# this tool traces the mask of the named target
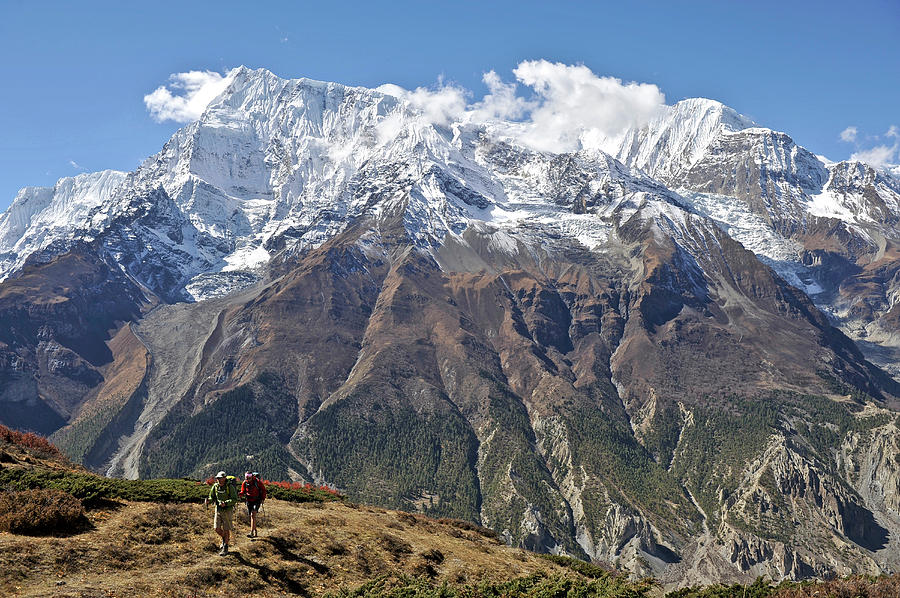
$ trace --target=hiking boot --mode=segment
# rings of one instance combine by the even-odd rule
[[[221,549],[219,553],[220,556],[224,556],[228,554],[228,546],[227,544],[223,544]]]

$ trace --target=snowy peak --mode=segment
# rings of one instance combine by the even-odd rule
[[[230,73],[231,82],[221,94],[211,102],[200,119],[201,125],[208,127],[225,126],[237,129],[251,129],[269,135],[288,129],[292,132],[315,137],[329,137],[340,131],[346,133],[366,124],[373,114],[366,109],[386,102],[382,115],[397,105],[396,99],[370,89],[308,79],[283,79],[264,69],[252,70],[242,66]]]
[[[216,187],[237,199],[272,198],[282,186],[295,183],[290,190],[300,191],[306,179],[331,174],[347,160],[357,161],[366,157],[365,152],[358,151],[361,139],[373,140],[378,122],[397,104],[396,100],[370,90],[304,79],[284,80],[263,69],[252,70],[242,67],[229,74],[231,83],[207,108],[199,120],[178,132],[153,162],[164,162],[171,175],[164,185],[171,196],[180,197],[179,188],[190,175]]]
[[[828,166],[781,133],[762,128],[722,103],[696,97],[668,107],[646,126],[628,131],[606,147],[611,155],[596,149],[573,153],[540,152],[522,147],[509,132],[517,123],[477,123],[468,119],[436,125],[423,108],[408,98],[391,95],[389,86],[375,90],[307,79],[283,79],[264,69],[238,68],[230,71],[225,89],[207,107],[199,119],[176,132],[162,149],[129,175],[108,171],[61,180],[54,188],[26,188],[0,220],[0,278],[19,268],[27,256],[61,240],[100,239],[124,268],[164,296],[175,296],[180,289],[155,288],[150,279],[181,285],[196,278],[231,274],[242,280],[266,265],[274,252],[293,247],[298,251],[319,245],[362,217],[382,219],[400,216],[411,241],[428,251],[441,245],[449,235],[460,235],[470,224],[482,222],[514,236],[526,229],[573,239],[592,250],[603,244],[618,221],[651,202],[674,206],[703,203],[703,213],[714,217],[739,200],[769,228],[787,222],[791,232],[818,210],[852,212],[871,188],[880,205],[863,211],[884,222],[896,213],[896,181],[860,167]],[[718,199],[686,199],[669,188],[717,195]],[[137,266],[146,257],[171,277]],[[820,197],[830,179],[829,197]]]
[[[109,199],[126,178],[126,174],[118,171],[106,170],[61,179],[52,187],[26,187],[21,190],[8,210],[0,216],[0,280],[6,277],[11,270],[20,267],[28,255],[47,246],[56,240],[73,236],[76,230],[89,226],[91,211]]]
[[[666,182],[671,181],[702,159],[710,145],[722,134],[756,126],[753,122],[720,102],[702,98],[694,98],[681,101],[667,109],[647,125],[639,129],[628,130],[620,143],[611,153],[622,162],[632,167],[640,168],[652,176]]]
[[[891,227],[900,222],[900,181],[884,172],[858,161],[844,161],[828,165],[830,177],[822,191],[811,199],[808,209],[815,216],[834,218],[857,224],[874,224]],[[896,238],[896,231],[892,236],[888,230],[888,236]]]
[[[833,191],[863,193],[868,187],[900,194],[900,181],[886,173],[865,163],[857,161],[843,161],[829,165],[832,175],[827,187],[828,191]]]
[[[804,193],[818,192],[828,179],[828,171],[815,155],[798,145],[786,134],[761,127],[752,127],[736,131],[723,131],[707,148],[705,155],[684,174],[684,185],[696,190],[713,179],[725,180],[731,178],[739,178],[745,173],[751,173],[746,181],[747,186],[756,186],[752,194],[762,196],[776,196],[780,193],[797,196]]]

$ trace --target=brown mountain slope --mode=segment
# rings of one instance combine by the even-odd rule
[[[114,361],[113,351],[107,343],[125,323],[138,318],[145,300],[139,289],[116,268],[108,266],[91,247],[81,245],[45,263],[34,263],[26,268],[20,276],[0,283],[0,419],[0,423],[23,429],[33,429],[47,434],[64,425],[97,390],[108,374],[105,369]]]
[[[203,346],[188,394],[150,431],[141,469],[145,475],[204,475],[220,467],[242,467],[245,457],[269,470],[334,484],[359,500],[472,520],[496,529],[512,544],[622,562],[649,573],[673,569],[686,560],[776,576],[845,570],[827,549],[809,547],[802,531],[783,533],[785,523],[803,517],[822,526],[815,542],[849,542],[855,567],[870,567],[875,553],[887,549],[883,502],[890,489],[874,490],[833,464],[835,449],[847,463],[872,458],[840,447],[840,434],[858,429],[896,443],[889,428],[890,382],[801,295],[714,227],[689,217],[680,229],[661,235],[657,226],[636,216],[618,231],[620,243],[605,254],[588,253],[565,243],[497,258],[483,237],[492,232],[473,230],[432,257],[389,235],[360,226],[299,258],[286,259],[275,282],[222,308]],[[728,495],[778,497],[775,488],[798,476],[804,480],[782,517],[772,521],[752,510],[752,500],[731,505]],[[830,514],[809,498],[809,469],[828,482],[820,497],[841,505]],[[821,425],[838,430],[838,437],[820,435]],[[833,402],[844,391],[857,402]],[[777,565],[766,555],[789,554]],[[821,519],[800,514],[809,509],[821,513]]]

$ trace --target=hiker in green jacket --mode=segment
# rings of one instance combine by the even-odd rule
[[[228,554],[230,535],[233,528],[233,508],[238,499],[235,485],[228,483],[225,471],[220,471],[216,476],[216,483],[211,486],[207,501],[214,502],[215,506],[214,529],[221,538],[222,542],[219,554],[223,556]]]

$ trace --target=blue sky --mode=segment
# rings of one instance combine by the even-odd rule
[[[657,85],[670,104],[686,97],[708,97],[722,101],[765,126],[788,132],[800,145],[836,160],[883,145],[897,163],[896,138],[885,133],[900,124],[900,3],[895,0],[741,2],[729,0],[578,2],[482,1],[304,2],[59,2],[0,0],[0,209],[5,209],[21,186],[51,185],[60,177],[109,168],[131,170],[161,147],[180,124],[153,120],[142,99],[178,72],[205,70],[224,72],[240,64],[268,69],[283,77],[307,77],[373,87],[390,82],[409,89],[435,85],[439,77],[470,90],[474,101],[487,92],[481,76],[492,69],[505,81],[515,81],[512,71],[522,61],[539,59],[589,67],[595,74]]]

